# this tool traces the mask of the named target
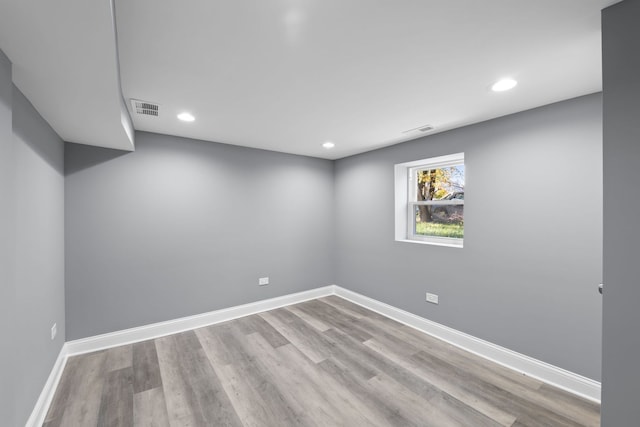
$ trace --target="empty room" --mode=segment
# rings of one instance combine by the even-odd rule
[[[630,427],[640,425],[640,255],[640,167],[640,0],[407,0],[239,0],[154,1],[150,0],[1,0],[0,11],[0,427],[153,426],[463,426],[587,426]]]

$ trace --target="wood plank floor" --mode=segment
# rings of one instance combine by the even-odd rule
[[[515,426],[599,426],[599,406],[473,355],[335,296],[331,296],[195,330],[143,342],[69,358],[45,422],[44,426],[348,426]]]

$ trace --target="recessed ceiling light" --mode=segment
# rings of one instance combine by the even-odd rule
[[[335,144],[332,142],[326,142],[321,145],[326,149],[330,149],[335,147]]]
[[[500,92],[509,90],[513,88],[517,85],[517,81],[509,78],[505,78],[498,81],[491,86],[491,89],[496,92]]]
[[[177,117],[179,120],[187,122],[191,122],[195,120],[195,117],[191,114],[187,112],[185,112],[178,114]]]

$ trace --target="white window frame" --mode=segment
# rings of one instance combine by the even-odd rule
[[[464,200],[430,201],[417,201],[416,193],[417,185],[415,181],[417,175],[415,171],[426,169],[434,169],[462,165],[464,164],[464,152],[449,155],[396,164],[394,168],[395,176],[395,241],[444,246],[463,248],[464,238],[425,236],[415,234],[415,222],[413,218],[415,206],[424,205],[464,205]]]

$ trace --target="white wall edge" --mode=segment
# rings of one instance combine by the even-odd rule
[[[591,379],[519,353],[429,320],[387,304],[335,285],[334,291],[336,295],[425,333],[447,342],[462,349],[511,369],[592,401],[600,403],[601,395],[601,383]]]
[[[25,425],[27,427],[38,427],[42,426],[62,375],[67,359],[67,346],[66,342],[62,347],[42,391],[30,416]]]
[[[69,356],[81,354],[152,339],[168,335],[195,329],[215,324],[301,302],[334,294],[334,285],[328,286],[273,298],[196,315],[176,319],[114,332],[66,342],[67,350]]]

